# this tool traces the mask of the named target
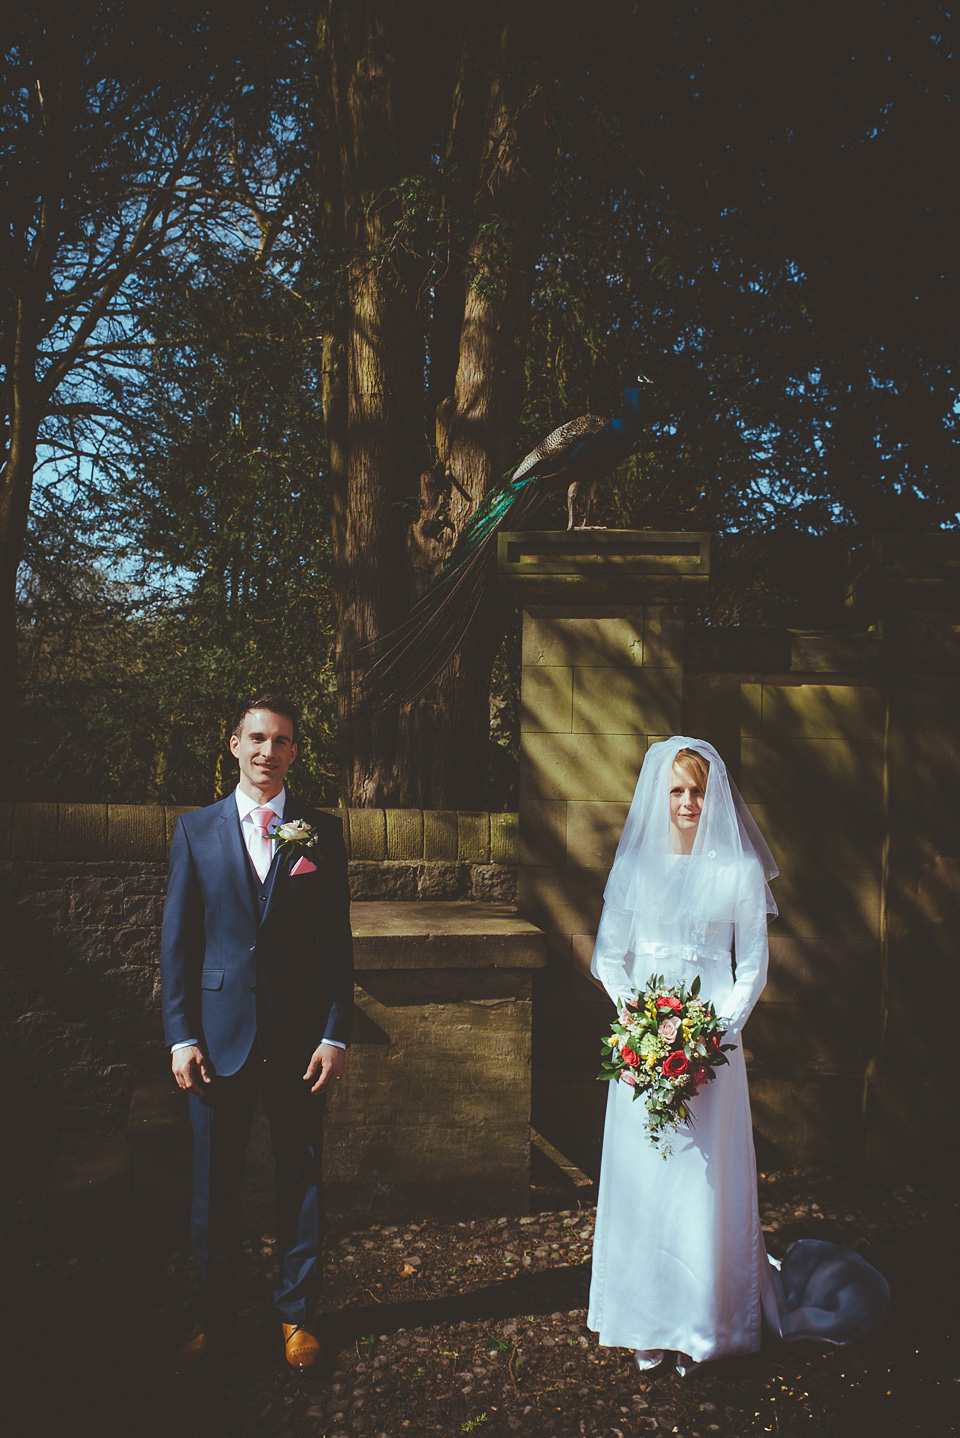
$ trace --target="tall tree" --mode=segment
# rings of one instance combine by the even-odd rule
[[[392,628],[420,589],[435,575],[465,519],[508,463],[518,413],[542,202],[550,176],[539,65],[545,30],[541,5],[448,6],[432,2],[410,8],[392,0],[331,0],[321,6],[317,51],[321,149],[318,242],[344,259],[341,302],[330,309],[325,340],[325,414],[334,494],[333,535],[338,599],[338,660],[344,794],[350,803],[464,807],[482,802],[487,763],[490,674],[500,628],[488,615],[423,699],[400,713],[357,712],[358,671],[365,649]],[[422,515],[411,528],[400,517],[414,504],[419,481]]]
[[[175,243],[185,245],[199,215],[209,213],[211,164],[218,175],[230,138],[231,105],[238,88],[237,61],[254,42],[258,10],[244,4],[229,18],[197,13],[187,4],[150,8],[125,0],[32,0],[8,26],[0,79],[0,176],[6,200],[1,241],[3,286],[0,296],[0,358],[3,404],[0,492],[0,683],[11,698],[16,693],[16,584],[38,462],[76,459],[86,446],[95,453],[104,433],[125,423],[116,400],[121,378],[141,343],[130,310],[130,283],[150,256]]]
[[[656,376],[648,440],[607,490],[607,522],[751,532],[956,524],[958,427],[956,186],[943,177],[956,147],[956,21],[945,0],[872,0],[811,12],[810,7],[755,0],[733,8],[611,0],[602,7],[503,0],[487,7],[364,0],[305,0],[235,26],[250,41],[241,56],[225,37],[199,45],[188,95],[227,88],[191,168],[193,209],[167,231],[166,266],[140,263],[115,298],[115,330],[97,330],[62,414],[50,404],[41,438],[81,465],[63,496],[94,533],[125,524],[150,559],[143,583],[174,579],[187,591],[179,653],[283,602],[284,586],[257,571],[256,489],[263,491],[263,524],[283,523],[284,496],[300,499],[291,542],[313,543],[299,521],[330,514],[330,563],[304,566],[318,586],[315,637],[326,623],[327,573],[335,591],[342,790],[351,802],[483,804],[490,658],[501,624],[495,609],[423,700],[406,712],[373,717],[356,712],[354,661],[399,618],[436,572],[485,489],[548,429],[586,408],[604,412],[625,380],[642,367]],[[793,613],[759,593],[720,605],[724,615]],[[207,650],[228,675],[248,673],[220,638]],[[311,692],[296,644],[282,649],[289,675]],[[7,110],[28,113],[26,88],[6,88]],[[207,22],[189,10],[169,22],[191,34]],[[36,487],[37,536],[50,489]],[[209,726],[221,722],[208,685]],[[31,156],[29,127],[14,143]],[[285,419],[266,402],[273,384]],[[144,148],[134,125],[126,149]],[[127,153],[104,118],[106,139]]]

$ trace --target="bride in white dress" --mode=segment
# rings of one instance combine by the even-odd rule
[[[741,1030],[766,982],[768,915],[777,912],[767,883],[777,872],[772,856],[714,747],[704,741],[677,736],[649,747],[609,880],[591,968],[615,1003],[641,991],[654,973],[670,983],[701,981],[700,996],[712,1001],[735,1050],[692,1102],[693,1125],[671,1133],[666,1158],[649,1142],[644,1102],[624,1083],[609,1084],[588,1317],[601,1345],[630,1347],[640,1368],[651,1368],[672,1352],[681,1374],[705,1361],[759,1350],[763,1307],[777,1314],[758,1211],[756,1170]]]

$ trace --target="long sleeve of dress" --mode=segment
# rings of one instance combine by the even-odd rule
[[[763,876],[759,865],[751,863],[744,873],[737,902],[734,924],[735,983],[728,997],[718,1009],[718,1016],[725,1025],[727,1039],[735,1040],[750,1014],[766,983],[768,963],[767,919]]]
[[[631,914],[605,902],[599,926],[590,970],[600,981],[613,1002],[630,997],[635,991],[635,986],[630,977],[626,964],[632,918]]]

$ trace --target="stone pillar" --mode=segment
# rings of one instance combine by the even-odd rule
[[[594,1081],[600,1035],[608,1017],[606,997],[586,978],[601,907],[603,889],[648,742],[681,730],[685,602],[709,577],[709,539],[707,535],[600,530],[501,535],[499,576],[523,611],[518,904],[521,915],[547,933],[552,960],[549,973],[539,985],[534,1022],[534,1124],[560,1151],[591,1172],[596,1166],[604,1092]]]
[[[880,941],[883,835],[883,740],[885,703],[879,648],[873,636],[859,632],[701,631],[688,646],[686,723],[699,734],[729,686],[739,701],[739,741],[719,743],[781,871],[772,888],[780,913],[769,925],[770,962],[767,985],[744,1032],[757,1152],[761,1167],[838,1164],[862,1157],[862,1101],[866,1066],[876,1050],[880,1025]],[[689,702],[699,690],[699,705]]]
[[[960,1006],[960,747],[957,742],[957,717],[960,712],[960,535],[944,534],[875,537],[851,576],[850,602],[872,616],[883,649],[887,706],[884,739],[885,854],[881,922],[881,1031],[878,1051],[868,1070],[863,1102],[867,1156],[888,1170],[943,1170],[952,1162],[957,1140],[957,1107],[949,1055]]]

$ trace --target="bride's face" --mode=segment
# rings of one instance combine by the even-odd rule
[[[672,766],[671,784],[669,795],[671,827],[680,853],[690,853],[700,820],[703,803],[703,793],[692,778],[677,765]]]

